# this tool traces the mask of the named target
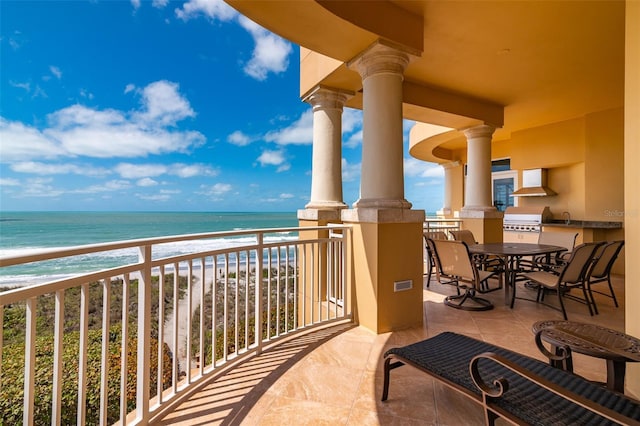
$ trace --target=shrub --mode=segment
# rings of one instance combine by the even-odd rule
[[[14,343],[3,348],[2,370],[0,376],[1,387],[0,392],[0,425],[21,424],[23,415],[24,357],[24,343]],[[53,337],[49,335],[36,338],[35,396],[35,424],[50,424],[52,415],[53,366]],[[75,424],[77,415],[79,332],[64,334],[61,424]],[[101,366],[101,330],[90,330],[88,336],[87,357],[86,424],[99,424]],[[118,421],[120,408],[120,359],[121,331],[119,325],[114,325],[109,333],[108,376],[108,424]],[[130,335],[127,346],[127,412],[135,407],[137,338]],[[150,347],[151,395],[156,394],[157,384],[157,339],[152,339]],[[171,386],[172,360],[168,349],[165,344],[163,359],[163,390]]]

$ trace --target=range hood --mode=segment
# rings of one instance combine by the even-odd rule
[[[556,192],[547,187],[547,169],[530,169],[528,170],[523,170],[522,177],[523,182],[522,187],[511,194],[512,197],[521,196],[549,196],[556,195]]]

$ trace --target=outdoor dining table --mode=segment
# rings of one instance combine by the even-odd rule
[[[472,255],[495,256],[500,258],[505,268],[504,275],[505,283],[504,287],[505,291],[505,304],[511,304],[512,296],[514,296],[517,270],[517,266],[518,262],[522,257],[542,255],[550,256],[555,253],[559,253],[568,250],[564,247],[551,245],[532,243],[521,243],[506,242],[502,243],[497,243],[475,244],[469,246],[469,251]]]

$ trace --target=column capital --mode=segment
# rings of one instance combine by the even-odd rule
[[[354,69],[360,73],[363,81],[369,76],[377,74],[396,74],[402,77],[404,72],[410,61],[410,55],[416,55],[416,52],[411,52],[398,45],[393,44],[382,40],[378,40],[354,58],[347,63],[347,68]]]
[[[444,170],[453,168],[458,167],[462,164],[461,163],[460,161],[451,161],[453,162],[441,163],[439,164]]]
[[[467,139],[483,138],[482,137],[491,139],[492,136],[496,129],[494,126],[483,124],[484,125],[479,125],[462,130]]]
[[[342,110],[347,100],[354,96],[356,94],[350,91],[332,88],[321,85],[317,86],[309,92],[302,98],[303,102],[309,103],[312,107],[313,111],[327,109],[333,109]]]

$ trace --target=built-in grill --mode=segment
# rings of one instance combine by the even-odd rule
[[[547,222],[551,220],[551,213],[548,207],[508,207],[505,212],[503,222],[503,230],[506,232],[523,232],[540,233],[542,223]]]

